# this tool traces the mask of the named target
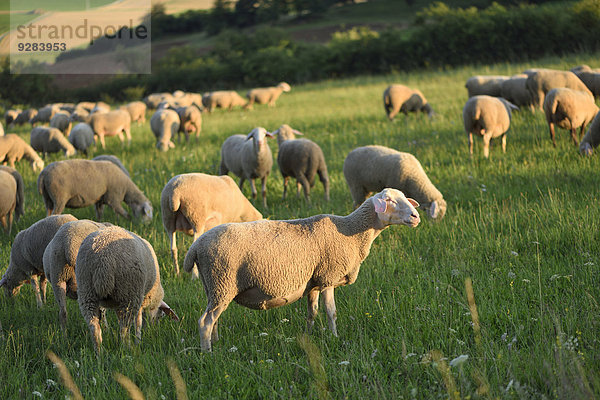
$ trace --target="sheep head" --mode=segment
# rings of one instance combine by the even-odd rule
[[[266,138],[273,138],[274,134],[269,132],[263,127],[254,128],[247,136],[246,139],[247,140],[253,139],[254,146],[254,150],[258,153],[266,144]]]
[[[420,222],[419,214],[416,209],[420,204],[413,199],[408,198],[398,189],[387,188],[372,197],[373,205],[379,219],[383,226],[398,224],[416,227]]]
[[[587,142],[582,142],[579,149],[581,155],[590,156],[593,154],[593,150],[591,145]]]
[[[281,88],[283,91],[284,92],[289,92],[291,89],[290,85],[285,82],[282,82],[278,84],[277,87]]]

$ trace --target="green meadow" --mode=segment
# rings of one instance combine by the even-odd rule
[[[116,316],[109,310],[102,352],[97,356],[76,302],[68,301],[69,322],[66,336],[60,331],[57,306],[49,287],[46,307],[37,310],[32,289],[27,284],[13,300],[0,294],[0,398],[64,398],[70,394],[46,353],[49,349],[62,359],[85,399],[127,398],[127,391],[114,379],[117,372],[130,378],[148,399],[177,398],[167,362],[175,362],[191,398],[344,398],[421,399],[448,398],[594,398],[600,396],[600,269],[600,156],[581,158],[566,131],[558,130],[557,148],[553,148],[542,112],[514,112],[505,155],[498,142],[492,145],[489,159],[483,159],[481,139],[475,137],[475,154],[469,157],[461,110],[467,99],[465,80],[474,74],[512,74],[536,66],[565,69],[584,63],[597,67],[598,53],[522,63],[362,77],[295,86],[280,98],[275,109],[257,105],[253,111],[233,110],[203,114],[202,139],[160,154],[148,124],[132,127],[133,144],[124,149],[116,138],[107,138],[107,151],[95,150],[118,155],[156,208],[152,224],[120,219],[106,209],[105,218],[148,239],[157,253],[166,300],[182,319],[179,323],[166,318],[143,328],[141,344],[130,347],[119,342]],[[305,336],[306,300],[271,311],[252,311],[233,303],[220,317],[220,339],[209,354],[201,353],[197,321],[207,304],[202,284],[184,273],[175,277],[167,238],[160,219],[160,190],[176,174],[191,172],[218,173],[221,144],[226,137],[263,126],[272,132],[286,122],[323,147],[331,181],[331,202],[324,202],[321,183],[315,184],[312,207],[293,195],[282,202],[282,179],[275,165],[268,181],[268,209],[256,206],[269,219],[299,218],[321,213],[349,214],[354,208],[341,170],[345,156],[358,145],[379,144],[414,154],[449,204],[445,219],[435,223],[424,216],[417,229],[397,226],[386,229],[374,243],[355,284],[336,289],[339,338],[331,334],[322,308],[311,335]],[[392,82],[420,88],[438,114],[432,121],[423,115],[398,116],[393,123],[385,117],[381,93]],[[14,226],[12,235],[0,234],[0,274],[5,272],[15,234],[46,215],[36,187],[36,175],[24,160],[17,165],[26,182],[26,215]],[[180,264],[192,239],[178,234]],[[93,208],[66,210],[79,218],[94,218]],[[15,130],[29,141],[28,126]],[[277,143],[269,142],[276,158]],[[247,238],[261,247],[260,238]],[[63,158],[54,154],[46,163]]]

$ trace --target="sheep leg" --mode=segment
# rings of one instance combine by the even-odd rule
[[[53,289],[55,296],[56,301],[59,307],[59,321],[63,332],[66,332],[67,315],[66,302],[66,283],[67,282],[63,281],[56,284],[57,285],[53,285]]]
[[[296,198],[299,198],[301,187],[302,187],[301,184],[297,179],[296,182],[297,190],[296,194]]]
[[[122,146],[126,145],[125,144],[125,139],[123,135],[123,132],[122,131],[117,134],[117,135],[120,141]]]
[[[98,137],[99,137],[102,149],[105,149],[105,144],[104,135],[98,135]]]
[[[583,123],[581,127],[579,136],[579,140],[581,140],[583,136],[585,128],[586,128],[586,123]]]
[[[307,202],[310,203],[310,184],[304,174],[300,174],[299,173],[298,180],[301,184],[303,188],[304,194],[304,196]]]
[[[264,208],[267,208],[266,191],[266,177],[262,177],[264,178],[261,178],[261,189],[263,205]]]
[[[175,270],[176,275],[180,275],[179,274],[178,253],[176,243],[175,231],[172,231],[170,235],[171,254],[174,262]]]
[[[327,287],[322,292],[324,305],[328,320],[329,326],[334,336],[338,337],[336,325],[337,314],[334,297],[334,287]]]
[[[104,209],[104,203],[101,203],[99,202],[95,204],[95,207],[96,217],[99,222],[102,218]]]
[[[45,275],[42,274],[40,282],[40,286],[41,296],[43,304],[46,304],[46,295],[47,283],[48,281]]]
[[[216,320],[213,326],[213,329],[211,335],[211,342],[214,343],[218,341],[219,340],[218,327],[218,320]]]
[[[307,333],[311,332],[314,325],[314,320],[318,312],[319,305],[318,301],[320,293],[318,289],[313,289],[308,293],[307,300],[308,309],[307,324]]]
[[[468,134],[468,138],[469,152],[472,156],[473,152],[473,136],[472,132],[470,132]]]
[[[554,124],[551,122],[549,122],[549,126],[550,136],[553,143],[553,146],[556,147],[555,134]]]
[[[255,185],[255,180],[253,179],[249,179],[250,184],[251,188],[251,194],[253,201],[255,201],[257,197],[257,191]]]
[[[100,315],[99,320],[104,322],[103,323],[105,328],[108,329],[109,327],[108,321],[106,315],[106,308],[102,307],[100,307]]]
[[[98,303],[92,300],[85,301],[80,298],[78,300],[81,313],[85,320],[88,325],[91,334],[94,347],[97,353],[99,353],[102,342],[102,331],[100,327],[99,321],[101,317],[100,308]]]
[[[227,308],[228,304],[222,304],[213,308],[210,303],[209,303],[205,312],[201,317],[198,322],[199,329],[201,340],[201,347],[202,351],[211,352],[211,339],[213,331],[213,327],[221,314]]]
[[[326,170],[320,168],[317,172],[320,180],[323,185],[325,200],[328,201],[330,200],[329,189],[329,178]]]
[[[141,341],[141,333],[143,318],[143,309],[140,307],[135,320],[135,338],[137,344]]]
[[[32,275],[30,279],[30,282],[34,291],[38,308],[42,308],[43,304],[40,292],[40,288],[39,277],[36,275]]]
[[[506,133],[502,135],[501,139],[502,149],[503,153],[507,152],[506,151]]]
[[[199,279],[199,270],[196,263],[195,262],[191,272],[192,278],[192,280]],[[201,234],[201,232],[204,232],[204,228],[202,231],[199,232],[197,229],[194,229],[193,241],[194,243]]]
[[[246,178],[242,176],[243,177],[240,177],[239,185],[238,185],[240,189],[240,191],[242,191],[244,182],[245,182]]]
[[[578,142],[576,131],[576,130],[577,129],[573,128],[570,130],[573,142],[575,146],[578,146],[579,143]]]
[[[283,201],[286,197],[287,193],[287,188],[290,178],[291,177],[287,176],[285,178],[284,176],[283,188],[283,192],[282,199]]]
[[[484,156],[485,158],[489,158],[489,148],[491,137],[491,135],[485,134],[483,137],[483,150]]]
[[[122,341],[130,346],[130,338],[128,334],[129,328],[133,323],[135,318],[136,322],[136,330],[137,328],[137,314],[133,315],[136,309],[139,313],[140,308],[141,308],[139,304],[134,304],[137,302],[132,302],[132,304],[128,304],[125,308],[119,309],[117,310],[117,314],[120,330],[120,336]]]
[[[1,218],[0,216],[0,222],[2,223],[4,230],[5,234],[11,235],[10,234],[10,232],[8,230],[8,225],[6,216],[2,216]]]

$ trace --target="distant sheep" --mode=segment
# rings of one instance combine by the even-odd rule
[[[600,70],[597,71],[592,70],[588,71],[581,71],[576,74],[579,79],[583,82],[593,95],[596,99],[600,98]]]
[[[165,92],[163,93],[153,93],[147,96],[142,100],[146,105],[148,109],[157,109],[158,106],[161,102],[166,101],[170,101],[174,99],[173,95],[170,93]]]
[[[91,146],[95,145],[95,139],[93,131],[89,124],[82,122],[76,125],[72,128],[70,133],[68,139],[75,149],[82,152],[87,155],[88,154],[88,150]]]
[[[44,167],[44,162],[38,155],[34,149],[16,134],[9,134],[0,137],[0,162],[7,163],[13,168],[15,167],[15,162],[19,161],[23,158],[29,160],[34,171],[39,170],[41,171]]]
[[[507,76],[491,76],[481,75],[479,76],[474,76],[468,79],[465,85],[468,91],[469,98],[474,96],[481,95],[486,95],[490,96],[497,97],[501,96],[501,84],[510,78]]]
[[[53,105],[48,105],[39,109],[29,122],[33,125],[32,126],[39,122],[45,123],[49,123],[52,118],[56,113],[60,111],[60,107]]]
[[[531,93],[527,90],[526,83],[528,75],[523,73],[523,74],[514,75],[501,83],[501,97],[521,108],[530,108],[532,112],[535,110]]]
[[[403,112],[406,116],[410,112],[422,112],[427,113],[430,118],[434,115],[434,111],[422,93],[417,89],[412,89],[406,86],[398,84],[387,86],[383,94],[383,101],[385,110],[388,117],[391,121],[399,112]]]
[[[248,101],[244,108],[252,109],[254,103],[261,104],[268,104],[269,107],[274,107],[277,100],[283,92],[289,92],[291,89],[290,85],[285,82],[281,82],[276,86],[272,87],[258,88],[252,89],[247,92],[246,96],[248,99]]]
[[[15,121],[19,115],[22,111],[21,109],[10,109],[6,111],[4,115],[5,121],[6,126],[8,127],[15,122]]]
[[[42,153],[44,157],[49,153],[63,152],[66,157],[71,157],[77,152],[73,146],[58,129],[46,127],[34,127],[31,132],[30,137],[30,144],[33,149]]]
[[[186,142],[190,141],[189,140],[190,133],[195,133],[197,143],[198,142],[200,134],[202,124],[202,120],[201,111],[196,105],[192,105],[184,107],[179,107],[175,110],[179,116],[180,124],[177,136],[179,143],[180,137],[180,133],[184,133]]]
[[[590,94],[565,88],[556,88],[549,91],[546,96],[544,101],[543,108],[549,128],[550,134],[554,147],[556,147],[555,133],[554,124],[564,129],[570,130],[571,135],[575,146],[579,145],[576,134],[576,129],[581,127],[580,134],[580,139],[587,125],[590,124],[599,110],[598,106],[594,103],[594,99]]]
[[[235,91],[214,91],[207,95],[203,96],[203,103],[206,108],[208,112],[212,112],[216,108],[221,108],[230,110],[234,107],[240,106],[241,107],[245,106],[247,102]]]
[[[7,210],[12,208],[12,212],[7,221],[6,222],[2,216],[3,225],[6,229],[5,221],[8,225],[8,234],[12,233],[11,232],[12,219],[16,222],[24,215],[25,198],[24,191],[24,182],[22,177],[16,169],[6,166],[0,165],[0,171],[10,174],[14,180],[16,185],[14,192],[12,190],[12,184],[8,178],[4,177],[3,181],[8,182],[5,190],[0,190],[0,197],[4,200],[0,200],[0,204],[4,204],[4,206],[0,206],[5,211],[0,211],[0,215],[7,216]],[[14,199],[14,209],[7,205],[13,201]],[[9,190],[14,195],[7,196]]]
[[[594,150],[600,143],[600,112],[597,113],[587,131],[580,144],[580,153],[583,155],[591,156]]]
[[[565,71],[546,69],[540,69],[529,75],[526,82],[526,86],[532,97],[533,103],[535,107],[542,109],[545,97],[548,92],[553,89],[562,87],[591,94],[592,95],[591,91],[586,86],[575,74],[569,71]]]
[[[59,129],[64,135],[68,137],[72,126],[72,123],[70,114],[64,111],[59,111],[51,118],[49,126],[53,128]]]
[[[123,132],[125,132],[129,146],[131,143],[131,136],[130,132],[131,120],[130,114],[124,110],[116,110],[108,112],[92,114],[90,124],[95,134],[99,137],[102,149],[105,149],[105,143],[104,136],[118,136],[122,144],[124,144]]]
[[[6,234],[10,235],[12,229],[13,219],[17,203],[17,183],[14,177],[10,173],[0,169],[0,222],[2,225]]]
[[[176,135],[180,128],[180,121],[179,116],[176,111],[167,108],[163,108],[157,110],[152,116],[150,120],[150,127],[157,141],[156,148],[162,151],[167,151],[175,146],[171,139]]]
[[[30,123],[30,122],[37,114],[37,110],[32,108],[29,109],[21,111],[14,121],[13,121],[15,125],[22,125],[26,123]]]
[[[138,125],[145,123],[145,116],[147,108],[146,104],[141,101],[133,101],[119,108],[126,110],[130,115],[132,123],[137,121]]]

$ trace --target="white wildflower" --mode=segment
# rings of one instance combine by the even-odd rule
[[[371,354],[371,358],[375,358],[376,354],[377,356],[378,350],[379,349],[375,349]]]
[[[92,382],[95,387],[97,385],[97,381],[95,377],[92,377]]]
[[[274,363],[274,360],[270,359],[266,359],[265,362],[270,364]]]
[[[512,280],[513,279],[517,276],[516,275],[513,271],[509,271],[508,274],[508,278]]]
[[[279,322],[284,323],[286,323],[290,321],[286,318],[284,318]]]
[[[415,353],[409,353],[403,358],[408,359],[410,357],[412,357],[418,355]]]
[[[32,394],[34,396],[36,396],[40,398],[43,398],[43,395],[38,391],[33,391]]]
[[[349,365],[350,363],[350,361],[344,360],[345,361],[341,361],[337,364],[340,365]]]
[[[526,283],[529,283],[532,282],[528,279],[522,279],[522,281]]]
[[[166,400],[166,399],[165,395],[161,394],[160,398],[162,399],[160,400]]]
[[[233,346],[227,351],[232,352],[237,352],[238,350],[238,348],[234,346]]]
[[[464,354],[465,355],[461,355],[455,358],[449,362],[449,365],[454,367],[455,366],[459,366],[466,362],[469,357],[468,355]]]
[[[80,363],[76,360],[75,359],[74,363],[76,367],[76,368],[80,368]]]
[[[512,251],[509,253],[513,256],[518,256],[518,253],[514,251]]]
[[[512,388],[514,380],[511,379],[509,383],[507,385],[505,389],[505,392],[507,392]]]
[[[590,261],[590,262],[585,263],[584,266],[594,266],[595,264],[595,263]]]
[[[550,277],[550,281],[556,280],[556,279],[560,278],[560,275],[559,274],[555,274]]]
[[[260,338],[261,337],[268,336],[268,333],[264,332],[260,332],[262,333],[259,333]]]
[[[56,382],[51,379],[47,379],[46,381],[46,385],[50,387],[51,386],[56,387]]]

